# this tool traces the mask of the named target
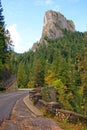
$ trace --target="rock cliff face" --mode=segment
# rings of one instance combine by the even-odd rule
[[[53,40],[60,37],[63,37],[64,33],[63,35],[63,29],[65,29],[72,32],[75,32],[75,28],[74,24],[72,20],[67,20],[61,13],[50,10],[46,12],[44,18],[44,23],[43,27],[42,34],[40,41],[40,44],[44,44],[43,43],[47,44],[47,41],[43,38],[48,37],[48,38]],[[35,44],[34,45],[32,48],[32,50],[34,50],[35,51],[38,46],[39,45]]]
[[[69,20],[66,19],[61,13],[50,10],[46,12],[44,18],[44,22],[42,34],[41,40],[42,39],[45,37],[49,37],[47,38],[55,40],[53,39],[55,39],[63,36],[63,32],[62,29],[64,29],[74,32],[75,31],[75,27],[73,21]]]

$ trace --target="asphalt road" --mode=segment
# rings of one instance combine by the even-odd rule
[[[7,93],[1,94],[0,95],[0,125],[2,123],[4,119],[10,119],[11,112],[13,108],[13,107],[18,99],[25,97],[29,92],[29,90],[18,90],[20,91]]]

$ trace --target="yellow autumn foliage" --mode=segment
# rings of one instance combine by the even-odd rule
[[[49,71],[48,69],[47,76],[45,76],[45,81],[48,85],[52,85],[53,82],[55,78],[55,76],[54,71],[53,73],[50,69]]]

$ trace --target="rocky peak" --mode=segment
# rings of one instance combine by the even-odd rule
[[[75,27],[73,21],[69,20],[66,19],[61,13],[50,10],[46,12],[44,18],[44,22],[42,34],[41,41],[44,37],[48,37],[50,39],[55,39],[63,36],[63,32],[62,29],[65,29],[70,31],[73,32],[75,31]]]
[[[64,33],[63,35],[63,29],[65,29],[72,32],[75,32],[75,26],[72,20],[67,20],[61,13],[54,11],[50,10],[46,12],[44,18],[44,23],[43,27],[42,34],[41,38],[39,42],[41,44],[45,44],[43,43],[47,44],[47,40],[46,42],[45,37],[49,37],[48,38],[53,40],[60,37],[63,37]],[[34,51],[38,48],[38,44],[34,44],[32,48],[33,52]]]

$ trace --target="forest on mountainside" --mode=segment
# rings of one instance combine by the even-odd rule
[[[10,67],[10,62],[12,47],[13,47],[11,37],[10,39],[10,34],[8,30],[7,31],[6,27],[3,14],[3,9],[1,4],[1,0],[0,1],[0,89],[1,91],[3,89],[2,85],[3,87],[3,82],[4,82],[9,78],[11,74]]]
[[[48,44],[44,44],[38,43],[38,47],[35,52],[31,50],[22,54],[15,54],[14,52],[11,58],[11,69],[14,74],[15,72],[17,76],[18,86],[21,88],[31,88],[40,86],[43,87],[50,86],[54,86],[55,89],[57,94],[57,101],[61,103],[64,109],[68,109],[86,115],[87,113],[87,32],[84,33],[80,32],[75,32],[73,33],[66,30],[64,30],[64,37],[56,39],[57,40],[50,40],[46,37],[45,36],[45,40],[47,40]]]
[[[0,89],[2,89],[3,84],[6,80],[10,78],[10,76],[16,74],[17,78],[18,86],[20,88],[28,88],[39,87],[39,86],[43,87],[50,86],[54,86],[55,89],[57,94],[57,101],[61,103],[63,108],[65,109],[72,110],[79,113],[86,115],[87,115],[87,32],[84,33],[80,32],[75,32],[73,33],[66,30],[63,30],[64,34],[64,37],[56,39],[57,40],[51,40],[46,37],[45,38],[48,44],[45,44],[37,43],[38,46],[35,52],[31,50],[22,54],[18,54],[12,51],[12,43],[9,32],[5,27],[5,23],[3,13],[2,15],[3,9],[0,0]]]

